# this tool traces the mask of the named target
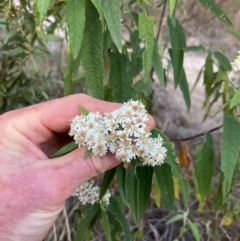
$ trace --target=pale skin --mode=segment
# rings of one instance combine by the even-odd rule
[[[54,223],[58,215],[63,208],[66,200],[78,186],[87,180],[104,172],[116,166],[121,163],[112,155],[108,154],[104,157],[100,157],[91,155],[85,159],[83,158],[85,151],[84,147],[77,149],[61,157],[54,158],[50,158],[53,153],[70,140],[67,135],[69,128],[69,121],[79,113],[78,103],[90,111],[98,111],[103,114],[119,108],[121,104],[102,101],[93,98],[82,94],[67,97],[54,100],[18,110],[8,112],[0,116],[0,241],[42,241]],[[147,124],[149,129],[153,128],[154,124],[154,119],[150,116]]]

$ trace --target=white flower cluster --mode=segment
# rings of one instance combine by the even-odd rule
[[[78,200],[84,205],[88,203],[94,204],[94,203],[99,201],[100,186],[93,186],[95,180],[91,179],[89,180],[78,187],[72,195],[73,196],[78,197]],[[109,200],[111,196],[110,192],[108,190],[107,192],[103,197],[100,202],[102,202],[102,201],[107,205],[109,205]]]
[[[233,70],[236,71],[240,70],[240,51],[238,51],[238,56],[236,56],[236,57],[233,62],[234,63],[231,63]]]
[[[109,151],[116,154],[116,158],[125,162],[129,162],[134,158],[138,157],[142,160],[144,165],[148,165],[153,166],[162,164],[166,156],[166,149],[163,145],[162,139],[160,135],[156,138],[151,138],[151,134],[147,128],[146,122],[148,119],[147,113],[143,104],[139,101],[130,100],[122,105],[120,108],[110,113],[106,113],[103,117],[99,112],[91,113],[87,115],[76,116],[71,122],[69,135],[73,137],[79,147],[83,146],[87,146],[88,150],[92,152],[95,155],[104,156]]]

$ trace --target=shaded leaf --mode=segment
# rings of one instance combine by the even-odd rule
[[[111,34],[112,39],[116,46],[120,53],[121,51],[122,53],[122,43],[121,24],[121,0],[103,0],[102,3],[103,8],[105,17],[108,27],[109,30]]]
[[[213,0],[198,0],[203,6],[209,8],[212,12],[213,13],[222,21],[229,26],[233,26],[230,20],[229,19],[217,3]]]
[[[174,205],[174,185],[172,176],[171,167],[166,163],[165,163],[160,166],[155,166],[153,169],[161,191],[164,201],[164,203],[168,211],[170,211],[173,209]]]
[[[168,6],[169,12],[169,16],[172,17],[172,16],[175,11],[175,10],[177,3],[178,0],[168,0]]]
[[[240,125],[239,121],[232,116],[228,115],[226,115],[225,117],[224,115],[223,130],[222,140],[221,147],[221,170],[224,174],[224,177],[222,185],[223,203],[227,200],[228,193],[230,192],[231,185],[235,167],[238,161],[240,148]]]
[[[220,52],[213,52],[213,54],[218,61],[220,66],[226,71],[231,71],[232,69],[229,59],[223,54]]]
[[[86,18],[86,0],[69,0],[67,1],[66,12],[66,23],[67,21],[68,30],[70,45],[72,52],[73,55],[73,59],[76,59],[80,51],[83,38],[85,24]],[[90,13],[87,14],[90,15]]]
[[[93,5],[91,1],[86,1],[87,11],[87,15],[85,27],[81,53],[82,64],[86,72],[86,78],[88,87],[93,97],[100,99],[103,99],[104,95],[103,84],[103,40],[102,27],[98,12]]]
[[[98,204],[93,204],[90,209],[85,210],[83,219],[81,218],[76,231],[76,235],[74,241],[79,241],[83,240],[84,236],[85,233],[90,224],[91,221],[96,213],[98,209]]]
[[[127,198],[129,202],[133,218],[136,223],[139,227],[140,221],[149,203],[150,197],[151,187],[152,181],[153,169],[154,168],[145,166],[146,167],[135,166],[131,168],[131,169],[127,175],[126,182],[126,188]]]
[[[182,172],[176,160],[176,156],[174,155],[174,151],[173,151],[171,142],[168,139],[163,133],[156,129],[154,129],[151,131],[153,139],[154,137],[157,138],[159,134],[163,139],[163,144],[164,146],[167,150],[167,156],[165,162],[169,164],[171,167],[172,175],[176,177],[178,180],[181,190],[182,193],[185,206],[188,204],[189,198],[189,184],[187,180],[182,177]]]
[[[188,83],[186,77],[186,75],[184,69],[182,70],[182,74],[179,82],[180,88],[183,94],[184,99],[188,110],[189,111],[191,107],[191,99],[189,89]]]
[[[75,143],[75,141],[73,141],[69,143],[64,146],[57,151],[52,155],[53,159],[55,157],[61,156],[68,153],[77,148],[78,148],[78,144]]]
[[[203,200],[204,202],[206,198],[210,195],[211,187],[211,180],[214,173],[214,153],[213,142],[212,137],[210,133],[206,133],[205,136],[205,142],[201,145],[197,147],[196,160],[195,169],[198,187],[202,202]]]
[[[131,241],[132,239],[132,238],[129,225],[127,220],[121,208],[118,203],[117,199],[115,197],[111,197],[110,199],[110,203],[109,208],[113,215],[115,215],[117,220],[120,224],[121,225],[125,235],[124,236],[124,241]]]
[[[132,90],[131,91],[132,80],[127,73],[127,69],[128,61],[125,55],[118,52],[112,52],[110,57],[110,61],[111,67],[109,77],[109,82],[110,86],[113,90],[113,94],[115,101],[119,102],[123,102],[127,101],[131,98],[131,94]]]
[[[126,198],[126,189],[125,185],[126,179],[126,171],[123,165],[124,164],[120,164],[116,169],[117,180],[118,186],[118,190],[122,199],[125,204],[127,203]]]
[[[107,241],[112,241],[111,232],[110,233],[111,229],[109,221],[108,216],[105,211],[103,211],[101,212],[102,216],[102,220],[100,222],[102,228],[107,239]]]
[[[114,169],[109,170],[104,173],[104,177],[102,183],[99,196],[99,199],[100,201],[105,194],[107,190],[108,189],[111,182],[112,181],[116,171],[116,168],[112,168]]]

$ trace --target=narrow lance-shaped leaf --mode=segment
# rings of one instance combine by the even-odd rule
[[[113,90],[113,95],[115,99],[115,101],[120,102],[128,101],[131,97],[131,90],[132,80],[128,74],[127,73],[128,58],[123,54],[120,54],[117,50],[116,52],[112,52],[110,58],[110,63],[111,67],[109,77],[109,82],[110,86]]]
[[[238,89],[234,94],[231,100],[230,104],[230,108],[234,108],[233,107],[240,103],[240,89]]]
[[[232,24],[228,17],[226,15],[217,3],[213,0],[198,0],[203,6],[209,8],[212,12],[213,13],[222,21],[229,26],[233,27],[232,26]]]
[[[111,197],[110,202],[109,208],[113,215],[115,215],[117,220],[121,225],[125,235],[124,236],[124,241],[131,241],[132,239],[132,238],[129,225],[123,212],[118,203],[118,202],[115,197]]]
[[[96,213],[98,209],[98,204],[94,204],[92,207],[84,212],[84,216],[85,217],[81,218],[76,231],[76,235],[74,241],[79,241],[83,240],[84,236],[85,233],[90,224],[91,221]]]
[[[152,63],[152,59],[154,47],[154,23],[153,19],[148,18],[145,11],[139,15],[138,28],[139,26],[139,37],[145,40],[145,50],[142,55],[143,66],[144,74],[144,80],[146,83],[149,79],[149,74],[151,69]]]
[[[170,211],[173,209],[174,203],[174,185],[172,176],[171,167],[166,163],[165,163],[160,166],[155,166],[154,168],[154,172],[159,186],[164,199],[164,203],[169,212]]]
[[[240,148],[240,125],[239,121],[232,116],[228,115],[226,115],[225,117],[224,115],[223,130],[221,149],[221,170],[224,174],[224,177],[222,185],[223,200],[223,204],[227,199],[228,194],[230,191],[231,185],[235,167],[238,161]]]
[[[153,56],[152,61],[153,67],[155,71],[161,85],[164,86],[164,69],[163,69],[161,57],[158,51],[158,45],[155,39],[154,41],[154,45]]]
[[[111,232],[110,233],[111,229],[110,226],[111,226],[109,222],[108,215],[107,215],[105,210],[104,209],[101,213],[102,215],[102,219],[100,223],[105,235],[106,235],[107,241],[112,241]]]
[[[101,1],[99,0],[91,0],[91,1],[97,10],[99,14],[102,25],[103,27],[104,25],[104,13],[103,8],[101,4]]]
[[[211,187],[211,181],[214,171],[214,155],[213,142],[212,137],[210,133],[206,133],[205,136],[205,142],[201,145],[197,147],[196,160],[195,168],[197,181],[198,186],[201,198],[202,201],[206,201],[204,200],[210,195]]]
[[[103,99],[104,95],[103,86],[103,38],[102,27],[98,12],[93,5],[91,1],[86,1],[86,5],[87,15],[85,26],[83,41],[81,50],[81,54],[82,64],[86,72],[86,78],[88,87],[93,97],[100,99]]]
[[[52,155],[53,159],[55,157],[61,156],[68,153],[73,150],[77,148],[78,146],[79,145],[74,142],[76,141],[73,141],[69,143],[64,146],[57,151]]]
[[[187,180],[182,177],[182,173],[178,163],[176,161],[176,156],[175,156],[173,151],[171,142],[168,139],[163,133],[156,129],[154,129],[150,132],[152,133],[152,137],[156,137],[155,138],[159,135],[163,138],[163,144],[164,146],[167,150],[167,156],[165,162],[169,164],[171,167],[171,171],[174,177],[175,176],[178,180],[179,184],[181,188],[181,191],[182,193],[185,206],[188,204],[189,198],[189,184]]]
[[[126,171],[122,163],[121,165],[119,165],[116,169],[117,180],[119,193],[122,199],[125,204],[127,203],[126,198],[126,189],[125,185],[126,177]]]
[[[48,9],[52,0],[38,0],[37,3],[38,9],[40,16],[40,21],[42,24],[42,22],[46,16],[47,12]]]
[[[186,75],[184,69],[183,69],[181,77],[179,83],[180,88],[183,94],[184,99],[188,110],[189,111],[191,107],[191,100],[189,88],[188,83],[186,77]]]
[[[122,43],[121,24],[121,0],[103,0],[102,3],[103,8],[105,17],[112,39],[116,46],[120,53],[121,51],[122,53]]]
[[[168,0],[169,15],[171,18],[172,16],[175,11],[175,10],[177,3],[178,0]]]
[[[177,19],[175,19],[175,24],[174,26],[170,18],[169,17],[167,21],[169,34],[172,48],[170,51],[170,57],[171,55],[173,69],[174,75],[174,81],[175,89],[178,85],[182,74],[183,68],[184,50],[186,46],[186,39],[184,31],[182,27]]]
[[[151,187],[152,181],[153,169],[154,168],[145,166],[145,167],[134,166],[130,171],[127,176],[126,181],[126,186],[127,198],[129,202],[130,205],[133,218],[136,223],[139,227],[140,221],[148,205],[150,198]]]
[[[218,61],[220,66],[226,71],[231,71],[232,69],[229,59],[223,54],[221,52],[217,52],[217,51],[213,53],[213,54]]]
[[[73,58],[76,59],[79,54],[81,47],[83,36],[85,23],[86,17],[86,0],[67,0],[66,13],[66,18],[68,29],[69,36],[70,46],[72,50]]]

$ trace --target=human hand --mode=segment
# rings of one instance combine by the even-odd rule
[[[46,235],[54,223],[57,216],[62,209],[66,200],[78,186],[89,179],[114,167],[120,162],[110,153],[103,157],[90,155],[85,159],[83,158],[86,148],[79,148],[61,157],[50,159],[53,153],[56,151],[70,140],[67,134],[69,127],[69,122],[75,115],[79,114],[78,104],[80,104],[90,111],[98,111],[101,113],[110,112],[120,107],[120,104],[107,102],[98,100],[83,94],[80,94],[54,100],[18,110],[5,113],[0,118],[0,204],[0,241],[10,241],[14,240],[21,241],[35,241],[42,240]],[[154,121],[151,116],[147,124],[150,129],[154,126]]]

